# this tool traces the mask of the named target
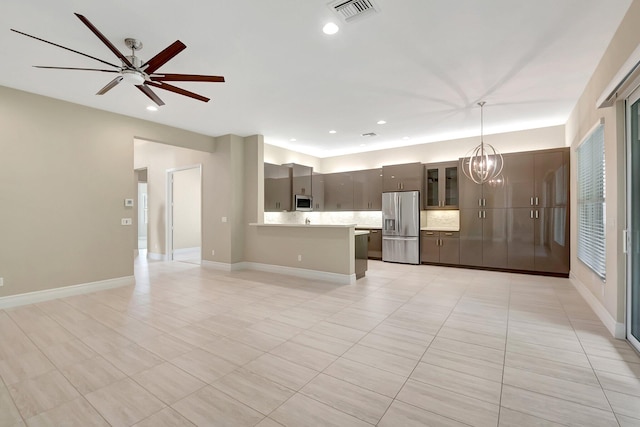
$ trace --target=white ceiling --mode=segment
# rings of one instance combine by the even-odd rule
[[[485,100],[485,134],[564,124],[632,0],[374,0],[381,12],[350,23],[341,22],[324,0],[193,0],[178,2],[163,0],[125,0],[95,1],[66,0],[3,0],[0,5],[0,85],[14,88],[215,136],[230,133],[241,135],[264,134],[266,142],[321,157],[479,134],[479,100]],[[162,67],[158,72],[224,75],[227,83],[179,83],[175,84],[213,99],[208,104],[161,90],[154,90],[167,104],[154,113],[144,109],[151,102],[137,89],[121,84],[103,96],[93,95],[113,77],[106,73],[35,69],[30,65],[43,65],[103,68],[101,63],[9,31],[13,28],[115,63],[119,61],[72,13],[84,14],[115,46],[128,55],[123,39],[131,36],[145,43],[139,55],[145,61],[179,38],[188,48]],[[338,23],[341,31],[330,37],[320,30],[328,20]],[[359,136],[372,131],[379,136],[368,138]]]

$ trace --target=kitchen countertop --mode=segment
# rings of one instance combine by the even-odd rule
[[[449,227],[443,226],[439,227],[435,226],[428,226],[426,227],[421,227],[420,230],[423,231],[438,231],[455,232],[459,232],[459,228],[453,227]]]
[[[272,223],[250,223],[249,226],[280,227],[313,227],[336,228],[345,228],[356,227],[356,224],[312,224],[314,223],[308,224],[302,224],[298,223],[294,224]]]

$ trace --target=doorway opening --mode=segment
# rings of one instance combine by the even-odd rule
[[[148,197],[147,168],[135,170],[137,181],[137,223],[137,253],[140,258],[147,258],[148,248]]]
[[[201,165],[197,165],[168,170],[167,175],[168,183],[167,224],[168,248],[169,260],[200,264],[202,259],[201,248],[201,214],[202,198]]]

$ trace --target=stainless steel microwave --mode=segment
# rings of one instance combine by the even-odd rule
[[[313,201],[312,196],[304,195],[300,195],[296,194],[294,197],[294,207],[296,211],[313,211]]]

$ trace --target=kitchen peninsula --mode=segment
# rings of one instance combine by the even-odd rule
[[[315,224],[251,223],[251,227],[255,232],[255,243],[249,251],[254,254],[259,254],[260,263],[252,263],[252,268],[267,271],[280,272],[312,279],[329,281],[341,284],[351,284],[356,282],[356,235],[364,235],[368,233],[355,230],[356,224]],[[360,271],[363,276],[365,271]]]

